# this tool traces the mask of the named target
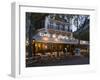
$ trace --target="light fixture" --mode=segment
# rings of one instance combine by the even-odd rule
[[[51,36],[54,38],[56,38],[56,35],[54,34]]]
[[[44,41],[48,41],[48,37],[46,36],[44,36],[43,39]]]

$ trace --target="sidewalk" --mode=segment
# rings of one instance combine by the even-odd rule
[[[44,66],[52,66],[65,65],[76,65],[85,64],[89,64],[90,62],[89,61],[89,57],[83,57],[77,56],[73,56],[71,57],[66,57],[63,59],[56,59],[48,60],[44,60],[40,62],[33,63],[25,65],[27,66],[25,67],[34,67],[39,66],[37,67]]]

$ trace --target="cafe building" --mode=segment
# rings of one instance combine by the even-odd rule
[[[66,54],[66,56],[70,55],[74,55],[76,54],[75,51],[76,48],[80,48],[80,54],[88,54],[89,52],[89,42],[87,41],[79,40],[73,37],[72,27],[71,29],[70,25],[69,27],[67,21],[66,22],[62,20],[55,20],[54,16],[56,15],[53,15],[53,17],[50,15],[46,17],[45,20],[45,24],[44,26],[46,27],[37,30],[37,32],[33,37],[33,43],[32,41],[33,47],[33,51],[34,49],[33,53],[34,51],[33,55],[41,55],[39,56],[45,55],[49,55],[47,56],[53,55],[55,57],[65,56]],[[66,16],[65,19],[67,20]],[[59,15],[60,17],[62,16],[60,15]]]

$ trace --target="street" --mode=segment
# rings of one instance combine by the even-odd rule
[[[63,59],[58,59],[46,60],[42,60],[38,62],[33,62],[26,64],[26,67],[35,67],[48,66],[56,66],[69,65],[76,65],[87,64],[91,63],[89,61],[89,57],[83,57],[77,56],[73,56],[71,57],[66,57]]]

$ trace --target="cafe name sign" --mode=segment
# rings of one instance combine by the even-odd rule
[[[45,37],[44,36],[51,38],[49,37],[53,38],[62,39],[66,39],[66,40],[70,38],[68,36],[60,35],[53,34],[45,33],[41,33],[40,31],[39,36]]]

